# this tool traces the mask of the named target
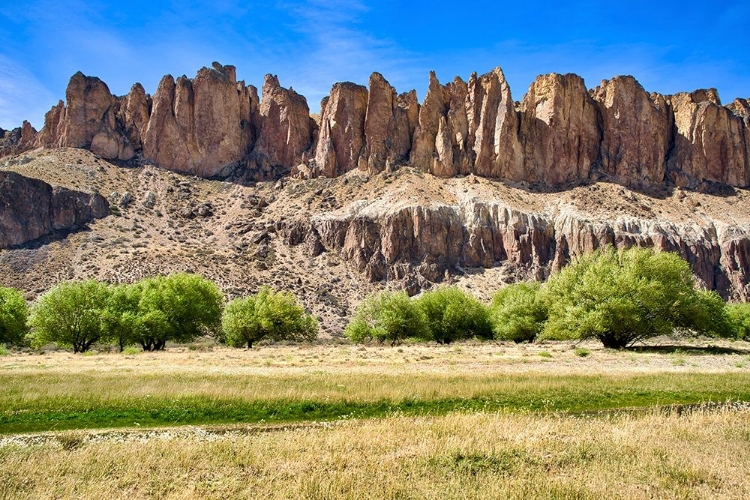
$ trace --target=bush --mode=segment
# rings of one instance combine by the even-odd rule
[[[547,339],[582,339],[597,337],[606,347],[621,348],[643,339],[672,333],[676,328],[706,335],[727,335],[728,320],[720,298],[712,292],[697,292],[695,280],[688,263],[675,254],[663,252],[658,253],[651,249],[634,248],[619,252],[610,247],[583,256],[552,277],[543,289],[549,308],[549,317],[540,336]]]
[[[0,287],[0,345],[4,344],[20,346],[24,344],[28,330],[27,322],[28,318],[28,307],[26,301],[19,291],[11,288]]]
[[[226,343],[231,346],[252,348],[253,344],[263,339],[282,340],[294,340],[298,341],[313,340],[317,337],[318,329],[317,320],[300,306],[292,293],[286,292],[275,293],[268,287],[262,287],[258,293],[245,298],[235,299],[227,305],[221,318],[222,328]]]
[[[380,342],[389,341],[392,346],[403,341],[408,338],[427,338],[429,332],[424,314],[409,297],[405,292],[395,292],[383,291],[383,292],[370,296],[361,303],[346,328],[345,335],[354,342],[361,342],[374,339]]]
[[[735,303],[726,305],[728,315],[730,319],[735,336],[738,339],[750,340],[750,303]]]
[[[457,288],[453,287],[447,287],[423,293],[416,302],[417,307],[422,311],[427,323],[427,339],[436,341],[442,344],[447,344],[456,340],[475,337],[486,338],[492,338],[492,329],[487,308],[481,304],[478,300]]]
[[[85,352],[105,335],[101,317],[110,292],[107,285],[94,280],[79,282],[65,282],[57,285],[40,297],[33,306],[30,319],[32,344],[38,347],[54,342],[62,346],[72,346],[74,353]]]
[[[548,308],[540,292],[540,285],[536,283],[519,283],[509,285],[497,292],[493,298],[491,306],[491,318],[494,337],[499,340],[509,340],[517,343],[533,341],[541,331],[548,316]]]

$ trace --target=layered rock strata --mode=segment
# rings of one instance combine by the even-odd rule
[[[570,209],[547,213],[534,213],[516,209],[506,204],[474,200],[456,205],[407,205],[382,212],[366,205],[344,214],[315,216],[311,221],[298,221],[285,224],[283,230],[290,245],[305,244],[310,248],[338,253],[371,281],[405,281],[413,292],[467,268],[490,268],[502,265],[514,266],[531,278],[542,279],[575,257],[608,245],[618,248],[645,246],[678,253],[688,261],[705,286],[726,296],[747,300],[750,296],[750,229],[710,222],[700,225],[689,223],[682,224],[626,216],[596,220]]]

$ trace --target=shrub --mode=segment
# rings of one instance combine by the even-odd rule
[[[28,331],[27,323],[28,317],[28,307],[26,301],[19,291],[11,288],[0,287],[0,345],[4,344],[13,345],[22,345],[25,341],[26,335]]]
[[[574,354],[579,357],[587,357],[591,354],[589,350],[585,348],[582,348],[578,347],[574,349]]]
[[[750,340],[750,303],[736,303],[727,305],[727,312],[731,322],[733,330],[737,339],[741,339]]]
[[[717,294],[697,292],[695,280],[687,262],[675,254],[639,248],[634,248],[619,252],[610,247],[583,256],[552,277],[543,289],[549,308],[549,318],[540,336],[550,339],[583,339],[596,337],[608,348],[622,348],[639,340],[671,333],[676,329],[711,335],[726,335],[729,322]]]
[[[531,343],[541,331],[547,318],[548,308],[540,293],[540,285],[536,283],[516,283],[508,286],[497,292],[493,298],[491,306],[491,318],[494,337],[499,340],[510,340],[518,343],[526,341]]]
[[[367,298],[360,304],[345,330],[345,335],[354,342],[361,342],[374,339],[380,342],[389,341],[392,346],[403,341],[408,338],[426,338],[429,334],[427,324],[424,314],[409,297],[405,292],[395,292],[384,291]]]
[[[109,288],[106,284],[93,280],[78,282],[65,282],[57,285],[40,297],[33,305],[30,318],[32,345],[39,347],[54,342],[62,346],[72,346],[74,353],[85,352],[96,342],[102,338],[105,332],[101,319],[109,294]]]
[[[245,298],[235,299],[227,305],[221,318],[222,328],[226,343],[231,346],[252,348],[253,344],[263,339],[282,340],[313,340],[317,337],[318,329],[317,320],[311,315],[306,313],[303,307],[298,304],[293,294],[288,292],[281,292],[275,293],[268,287],[262,287],[258,293]]]
[[[486,338],[492,338],[492,329],[487,308],[481,304],[478,300],[457,288],[453,287],[447,287],[423,293],[416,302],[417,307],[422,311],[427,323],[427,339],[436,341],[442,344],[447,344],[456,340],[475,337]]]

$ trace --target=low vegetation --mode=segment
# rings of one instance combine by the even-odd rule
[[[475,413],[417,417],[405,416],[359,421],[345,421],[334,425],[234,427],[88,435],[76,431],[63,433],[29,447],[21,440],[0,447],[0,498],[159,498],[168,499],[255,498],[282,499],[293,498],[576,499],[724,498],[737,499],[750,497],[748,435],[750,412],[699,410],[687,413],[653,411],[644,413],[573,418],[542,414]]]

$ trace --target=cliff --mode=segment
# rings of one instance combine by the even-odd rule
[[[500,68],[480,76],[473,74],[466,83],[460,77],[443,86],[432,72],[429,77],[429,90],[420,106],[414,91],[399,95],[378,72],[372,74],[368,87],[338,82],[321,104],[320,127],[310,116],[306,99],[291,89],[281,87],[276,76],[266,75],[260,100],[256,88],[237,81],[235,68],[214,63],[212,68],[202,68],[194,78],[164,76],[153,98],[137,83],[125,97],[113,96],[102,80],[77,73],[70,80],[65,99],[50,110],[40,133],[25,129],[25,137],[3,151],[12,154],[34,146],[87,148],[103,158],[124,161],[140,158],[169,170],[204,177],[231,177],[242,180],[271,180],[291,174],[300,177],[335,177],[354,169],[375,173],[407,164],[441,177],[471,174],[511,182],[526,182],[541,189],[558,189],[588,180],[608,180],[642,190],[666,185],[711,190],[717,185],[750,186],[750,138],[747,100],[739,99],[724,107],[714,89],[669,95],[649,93],[632,77],[616,77],[589,91],[577,75],[542,74],[531,85],[520,103],[516,103]]]

